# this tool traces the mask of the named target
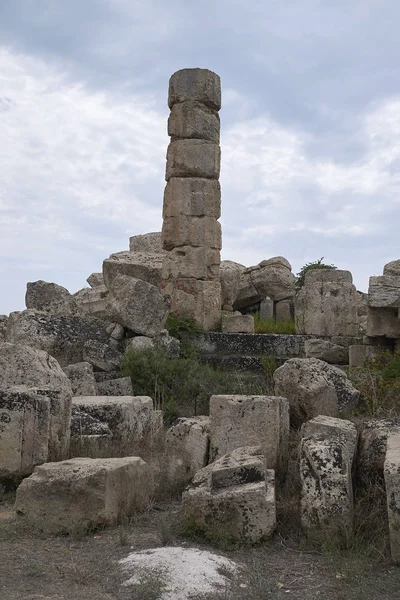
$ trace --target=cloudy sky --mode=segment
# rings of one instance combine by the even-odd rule
[[[284,255],[291,263],[296,274],[304,263],[324,257],[324,261],[352,271],[357,288],[367,291],[369,275],[380,274],[385,263],[400,257],[400,35],[400,1],[391,0],[168,0],[0,0],[0,299],[0,314],[23,309],[26,282],[40,279],[57,282],[73,292],[87,285],[85,279],[111,253],[127,249],[129,236],[160,229],[165,165],[168,79],[173,72],[186,66],[212,69],[221,76],[223,93],[221,182],[223,191],[223,258],[235,260],[249,266],[274,255]]]

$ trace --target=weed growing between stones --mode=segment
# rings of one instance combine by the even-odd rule
[[[325,257],[321,257],[321,258],[311,262],[307,263],[302,267],[297,275],[296,288],[298,291],[304,286],[305,280],[305,276],[308,271],[318,269],[332,269],[336,270],[338,268],[334,265],[328,265],[321,262]]]
[[[296,334],[294,319],[276,321],[272,318],[264,318],[260,317],[259,311],[253,314],[254,318],[254,332],[259,334],[262,333],[289,334]]]

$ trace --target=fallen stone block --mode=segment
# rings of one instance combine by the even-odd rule
[[[232,314],[228,315],[224,314],[226,315],[222,315],[222,331],[226,333],[254,333],[254,318],[252,315]]]
[[[395,276],[393,275],[384,275],[382,276],[376,276],[370,277],[368,293],[368,306],[376,308],[400,308],[400,275]]]
[[[123,355],[119,352],[107,344],[102,343],[94,340],[89,340],[84,343],[82,356],[85,362],[89,363],[96,369],[104,371],[113,371],[118,370],[122,361]]]
[[[389,528],[391,556],[393,562],[400,563],[400,432],[388,437],[387,442],[387,448],[384,466],[384,473],[387,501]]]
[[[333,364],[349,364],[349,347],[346,347],[335,344],[327,340],[319,339],[310,339],[305,341],[305,352],[306,358],[314,358]]]
[[[6,337],[6,333],[8,320],[8,316],[4,315],[0,315],[0,342],[1,342],[5,341]]]
[[[359,345],[353,345],[349,346],[349,365],[351,368],[358,367],[363,367],[367,361],[373,360],[380,354],[386,350],[385,346],[369,345],[365,344]]]
[[[127,396],[132,395],[132,385],[130,377],[119,377],[117,378],[108,380],[97,383],[97,395],[102,396]]]
[[[92,289],[93,288],[99,287],[104,285],[103,273],[92,273],[86,280]]]
[[[125,518],[130,517],[148,506],[153,489],[152,475],[148,466],[140,457],[131,457],[102,459],[77,458],[55,463],[49,463],[37,467],[32,475],[23,481],[17,490],[15,509],[20,520],[46,533],[54,534],[73,533],[77,531],[86,531],[95,527],[114,524]]]
[[[268,466],[278,471],[285,472],[288,458],[289,420],[289,406],[287,398],[270,396],[215,395],[210,398],[210,459],[215,460],[227,453],[244,446],[260,446],[265,456]]]
[[[400,339],[400,320],[398,316],[398,309],[394,308],[376,308],[368,307],[367,328],[367,336],[372,338],[377,337],[383,337]]]
[[[162,280],[162,268],[163,260],[165,256],[164,252],[158,254],[150,253],[143,253],[123,251],[118,253],[111,254],[110,257],[103,262],[103,274],[105,286],[108,290],[113,291],[115,279],[120,275],[128,276],[137,279],[145,281],[157,287]]]
[[[139,253],[143,253],[166,254],[162,247],[161,232],[152,232],[144,234],[132,236],[129,239],[129,248],[130,252]]]
[[[245,268],[244,266],[232,261],[222,261],[220,265],[221,296],[221,306],[228,305],[233,307],[239,292],[241,273]]]
[[[84,316],[90,316],[102,319],[106,317],[106,300],[108,293],[108,291],[105,285],[100,285],[93,288],[85,288],[80,290],[74,294],[74,298],[78,307],[79,312]]]
[[[33,309],[55,315],[65,315],[70,316],[78,314],[78,308],[74,298],[67,289],[54,283],[49,283],[41,280],[27,283],[27,289],[25,299],[27,309]]]
[[[320,416],[303,425],[301,432],[300,453],[301,507],[301,523],[310,538],[323,539],[333,536],[346,539],[352,534],[353,526],[353,502],[352,469],[357,443],[357,431],[354,425],[349,421],[324,416]]]
[[[390,436],[396,434],[400,434],[400,420],[390,419],[371,419],[363,423],[360,433],[357,457],[357,474],[359,483],[368,489],[370,485],[379,480],[383,481],[384,469],[384,465],[387,449],[387,441]]]
[[[63,368],[64,371],[71,383],[72,392],[74,396],[90,396],[97,395],[97,388],[92,365],[86,361],[81,363],[77,363]]]
[[[385,265],[383,271],[383,275],[386,275],[400,277],[400,259],[389,262]]]
[[[268,538],[274,531],[276,524],[276,516],[274,471],[266,469],[264,456],[259,448],[245,447],[236,450],[204,468],[195,475],[192,483],[183,494],[182,500],[183,525],[187,530],[200,529],[208,539],[245,542],[254,544]]]

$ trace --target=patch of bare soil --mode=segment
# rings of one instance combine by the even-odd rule
[[[216,592],[206,595],[193,595],[192,600],[261,600],[290,598],[296,600],[400,600],[400,568],[392,566],[384,558],[371,560],[359,554],[335,557],[327,553],[302,550],[300,546],[278,535],[267,544],[254,548],[246,548],[224,551],[184,540],[179,534],[179,503],[173,502],[155,505],[151,509],[117,528],[103,530],[84,536],[78,531],[70,537],[42,537],[38,533],[22,528],[13,515],[11,502],[0,504],[0,600],[160,600],[169,597],[157,571],[142,578],[134,585],[126,587],[122,585],[126,579],[119,561],[127,557],[132,551],[171,546],[195,547],[224,555],[239,565],[236,572],[224,571],[225,585]]]

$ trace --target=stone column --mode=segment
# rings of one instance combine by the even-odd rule
[[[218,112],[221,107],[220,77],[211,71],[200,69],[184,69],[175,73],[170,79],[168,103],[171,111],[168,123],[168,133],[171,138],[167,153],[166,178],[167,183],[164,196],[162,238],[163,248],[169,251],[164,260],[162,288],[171,296],[171,312],[179,316],[191,316],[206,330],[213,330],[219,326],[221,317],[221,293],[220,274],[221,227],[218,221],[221,209],[221,193],[219,181],[220,165],[220,122]]]

